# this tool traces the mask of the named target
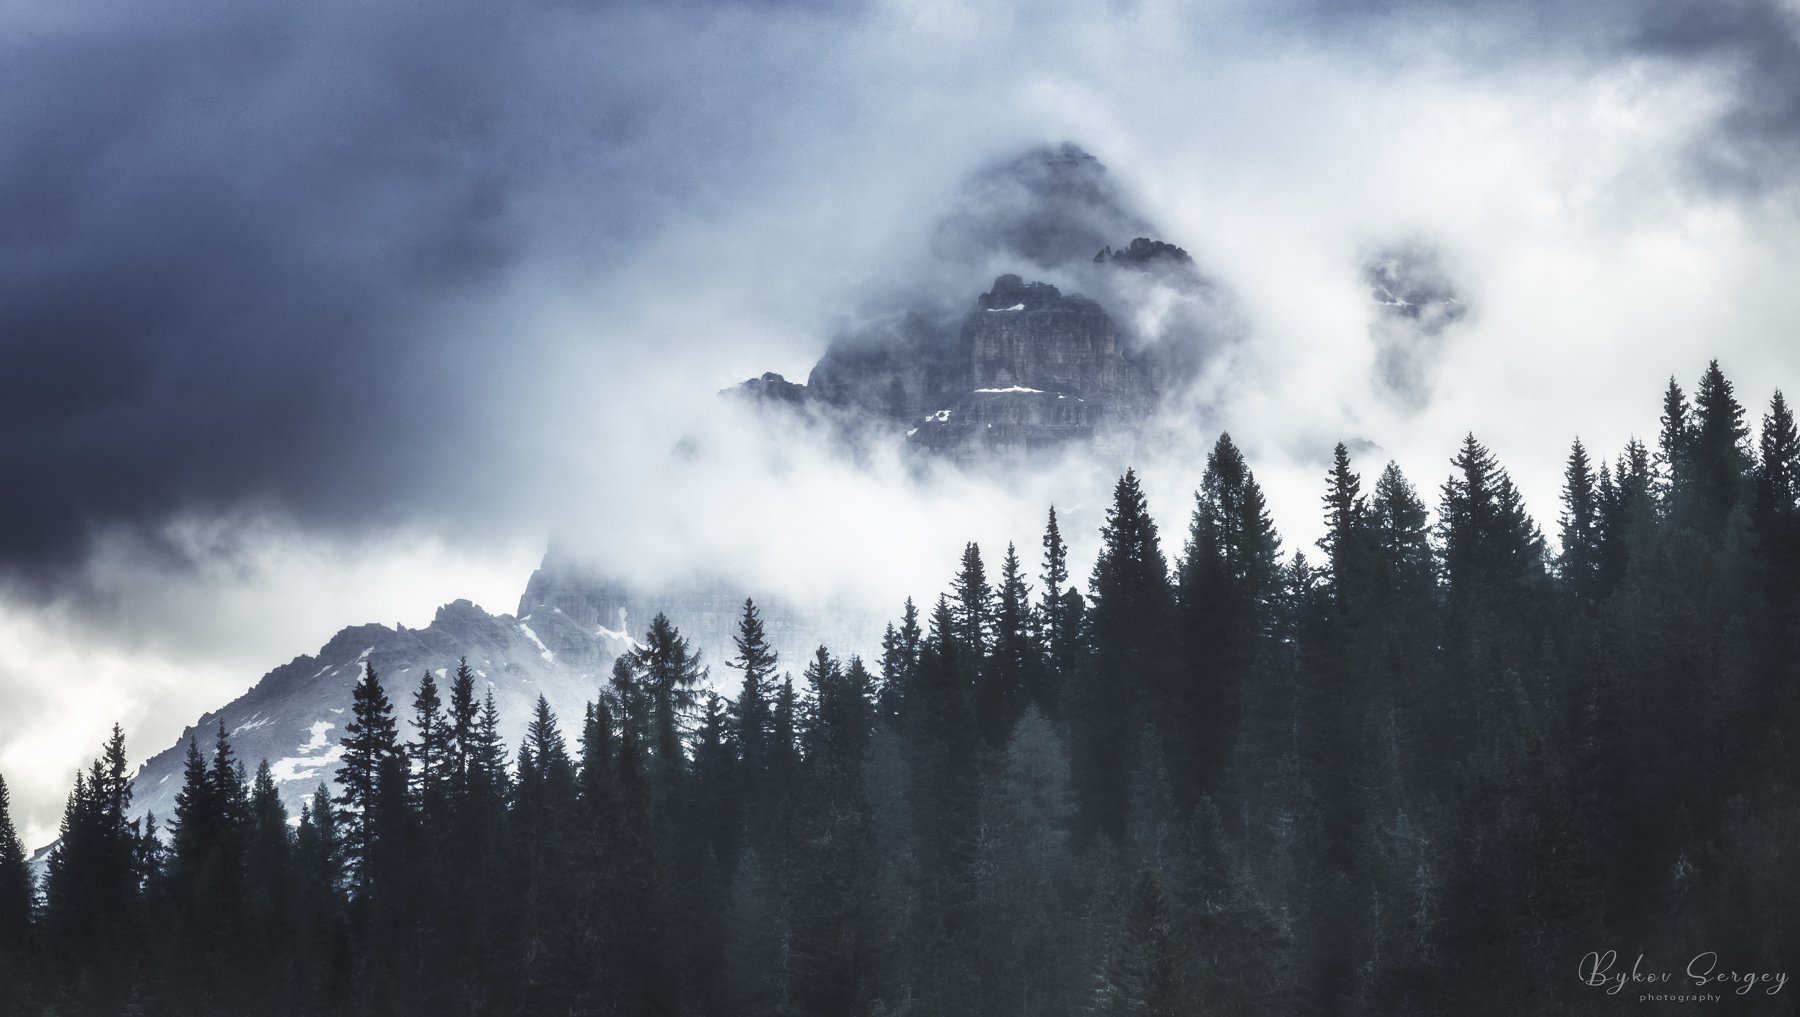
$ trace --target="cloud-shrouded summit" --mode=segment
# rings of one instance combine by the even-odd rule
[[[1239,336],[1224,294],[1183,248],[1157,236],[1157,229],[1127,208],[1118,183],[1095,156],[1067,142],[1031,150],[974,173],[945,204],[923,256],[868,294],[800,385],[766,372],[731,391],[775,408],[808,410],[840,426],[839,441],[856,441],[869,428],[903,438],[911,447],[991,469],[1081,444],[1087,454],[1105,454],[1117,467],[1145,448],[1154,417],[1184,401],[1204,362]]]

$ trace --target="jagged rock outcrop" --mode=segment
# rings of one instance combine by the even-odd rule
[[[976,391],[1028,388],[1079,396],[1093,402],[1134,416],[1150,409],[1155,400],[1146,369],[1125,355],[1114,323],[1098,303],[1078,295],[1063,295],[1056,287],[1042,283],[1026,283],[1014,274],[997,278],[989,292],[982,294],[963,325],[961,339],[968,361],[967,387]]]
[[[1114,264],[1138,267],[1150,266],[1179,268],[1193,265],[1192,257],[1180,247],[1166,242],[1141,237],[1133,239],[1123,250],[1115,250],[1108,246],[1095,255],[1094,261],[1098,264]]]
[[[1114,249],[1120,231],[1148,231],[1143,220],[1125,209],[1123,197],[1098,160],[1071,144],[1034,151],[975,176],[937,228],[927,273],[936,293],[891,303],[885,312],[858,315],[858,325],[835,338],[801,387],[769,374],[730,391],[761,402],[806,407],[833,419],[893,428],[920,450],[968,462],[1015,459],[1077,442],[1126,438],[1152,418],[1165,396],[1186,386],[1202,359],[1213,289],[1183,248],[1142,234]],[[994,264],[1011,266],[969,305],[972,288],[991,276],[971,278],[966,274]],[[1146,303],[1159,311],[1139,316]]]
[[[743,398],[760,403],[800,405],[805,403],[809,394],[805,385],[789,381],[781,374],[774,372],[766,372],[760,376],[746,381],[725,390],[721,394]]]

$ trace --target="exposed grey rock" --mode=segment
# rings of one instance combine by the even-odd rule
[[[805,404],[809,395],[807,386],[789,381],[779,373],[766,372],[759,377],[750,379],[730,388],[723,390],[721,394],[744,398],[757,402],[796,405]]]
[[[319,784],[334,781],[354,686],[366,663],[373,666],[395,707],[403,739],[411,736],[412,696],[424,671],[431,670],[446,701],[457,662],[465,657],[477,678],[477,696],[493,691],[509,747],[522,738],[539,694],[548,700],[571,740],[578,734],[584,704],[595,699],[617,656],[633,647],[658,611],[666,612],[710,668],[711,683],[734,696],[739,678],[727,667],[746,590],[706,575],[683,577],[651,592],[607,578],[604,571],[552,552],[529,580],[516,615],[493,615],[465,599],[442,606],[424,629],[368,624],[341,629],[316,655],[303,655],[268,672],[242,696],[202,717],[171,746],[148,759],[134,777],[133,817],[152,811],[163,821],[172,816],[189,736],[210,756],[218,723],[223,720],[234,751],[250,771],[267,758],[291,818]],[[840,656],[875,652],[885,619],[829,603],[809,616],[776,600],[758,600],[767,633],[786,666],[798,671],[821,640]]]
[[[892,298],[876,296],[854,326],[833,340],[802,388],[770,375],[731,390],[763,401],[833,411],[832,422],[893,428],[921,451],[969,462],[1011,460],[1079,442],[1118,446],[1153,417],[1163,399],[1195,378],[1209,345],[1213,288],[1184,249],[1151,236],[1151,226],[1127,208],[1120,190],[1097,159],[1071,144],[1032,151],[975,175],[951,204],[932,238],[933,261],[920,280],[906,280]],[[967,274],[995,264],[1012,267],[969,305],[975,284]],[[1139,306],[1180,309],[1157,315],[1154,335],[1137,334]],[[1024,271],[1066,284],[1030,281]],[[1122,236],[1134,238],[1117,250],[1109,245]]]

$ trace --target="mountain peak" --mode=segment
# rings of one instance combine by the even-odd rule
[[[1100,309],[1098,304],[1079,295],[1064,296],[1056,286],[1041,282],[1025,282],[1019,275],[1005,274],[996,278],[991,289],[977,298],[977,310],[998,312],[1061,309],[1095,311]]]

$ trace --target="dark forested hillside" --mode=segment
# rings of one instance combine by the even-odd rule
[[[1119,479],[1092,568],[1070,561],[1056,520],[1001,552],[968,545],[941,595],[903,605],[876,659],[777,660],[747,599],[734,660],[704,662],[660,615],[579,718],[540,709],[522,745],[501,745],[494,709],[467,668],[391,703],[371,668],[355,691],[337,782],[289,817],[266,767],[236,757],[222,727],[211,744],[192,744],[175,814],[131,823],[122,734],[76,779],[43,885],[35,887],[0,791],[0,996],[22,1014],[1215,1015],[1540,1015],[1611,1012],[1650,992],[1720,995],[1724,1012],[1794,1013],[1786,982],[1693,982],[1693,957],[1707,974],[1800,972],[1800,793],[1800,436],[1779,392],[1755,422],[1714,363],[1690,396],[1671,380],[1653,446],[1568,450],[1560,507],[1534,518],[1502,463],[1474,436],[1445,436],[1451,471],[1422,490],[1392,465],[1354,463],[1340,444],[1321,490],[1327,532],[1316,548],[1284,548],[1246,457],[1220,435],[1190,506],[1150,506],[1132,472]],[[1610,951],[1674,978],[1650,989],[1582,978],[1584,957]]]

